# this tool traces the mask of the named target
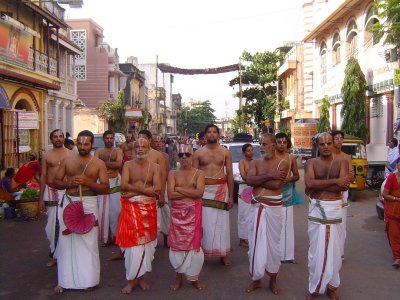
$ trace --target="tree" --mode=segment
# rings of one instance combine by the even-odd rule
[[[105,117],[108,122],[109,128],[114,130],[116,132],[126,133],[126,118],[125,113],[124,94],[122,90],[120,90],[116,99],[109,101],[103,102],[100,107],[101,116]]]
[[[231,129],[233,133],[238,133],[243,131],[247,122],[246,118],[246,114],[242,110],[238,109],[240,110],[236,110],[234,117],[231,120]]]
[[[186,135],[193,134],[193,135],[199,132],[204,130],[207,124],[215,123],[216,118],[214,114],[215,110],[211,106],[209,99],[205,101],[200,101],[193,104],[191,108],[185,107],[181,111],[177,120],[177,126],[179,129],[181,134]]]
[[[383,21],[374,24],[370,26],[370,30],[377,33],[381,35],[386,34],[387,36],[384,42],[386,44],[391,44],[396,45],[399,50],[400,46],[400,0],[375,0],[375,4],[378,11],[379,16]]]
[[[261,132],[265,129],[264,122],[266,118],[273,120],[275,116],[277,99],[276,96],[276,84],[277,76],[276,76],[279,66],[278,62],[283,57],[275,52],[271,52],[267,51],[263,52],[258,52],[253,55],[246,51],[244,51],[241,57],[243,63],[242,70],[242,78],[241,80],[243,85],[248,85],[249,87],[243,90],[242,94],[246,100],[243,109],[247,124],[254,126]],[[240,77],[236,77],[229,82],[230,86],[238,85],[240,81]],[[240,97],[239,93],[236,97]]]
[[[353,57],[348,60],[345,71],[345,76],[341,90],[343,102],[343,106],[341,112],[342,120],[342,131],[349,134],[359,137],[363,139],[367,139],[368,135],[365,122],[366,114],[366,103],[365,98],[367,85],[365,76],[361,69],[357,60]]]
[[[330,117],[330,103],[326,95],[321,101],[320,112],[320,117],[317,126],[317,131],[318,133],[325,132],[329,132],[331,131],[330,124],[329,115]]]

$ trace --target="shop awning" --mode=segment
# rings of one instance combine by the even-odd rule
[[[4,89],[0,86],[0,109],[4,109],[4,108],[8,109],[11,108],[10,102],[7,94]]]
[[[126,109],[125,116],[128,118],[142,118],[142,114],[141,109],[137,108],[133,108],[129,109]]]

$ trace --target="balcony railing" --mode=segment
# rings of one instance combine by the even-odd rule
[[[48,56],[45,54],[37,50],[30,48],[29,50],[28,65],[29,69],[39,72],[51,75],[57,77],[57,60]]]
[[[75,78],[71,76],[62,76],[61,74],[61,91],[62,91],[69,94],[75,94]]]

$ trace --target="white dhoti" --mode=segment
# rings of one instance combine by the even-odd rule
[[[100,265],[98,243],[98,226],[93,227],[87,234],[79,234],[71,233],[67,235],[61,234],[66,228],[62,218],[60,218],[60,235],[57,250],[58,285],[66,289],[84,289],[98,285],[100,281]],[[97,220],[98,216],[97,196],[84,196],[82,200],[85,214],[93,213]],[[61,216],[64,209],[69,203],[67,196],[73,201],[79,201],[80,197],[73,197],[65,195],[62,208],[59,208],[59,215]]]
[[[345,191],[343,194],[342,207],[342,222],[340,225],[341,230],[340,230],[341,250],[341,256],[344,257],[344,252],[345,242],[347,235],[347,211],[349,206],[348,199],[348,191]]]
[[[159,208],[157,205],[157,227],[158,233],[162,232],[161,233],[165,235],[169,235],[170,215],[170,208],[168,200],[167,192],[166,190],[164,200],[165,198],[165,203],[163,207]]]
[[[111,188],[110,194],[98,195],[99,219],[99,232],[100,242],[106,244],[109,238],[109,231],[111,232],[112,238],[115,238],[118,224],[118,220],[121,209],[120,196],[121,198],[120,176],[118,175],[117,177],[109,179],[110,190]]]
[[[282,211],[283,209],[282,226],[282,230],[280,243],[281,253],[281,261],[289,261],[294,260],[294,247],[295,243],[294,238],[293,208],[293,183],[285,183],[283,189],[283,197],[282,195],[283,204]]]
[[[202,245],[205,256],[216,257],[225,257],[231,252],[230,239],[230,232],[229,213],[227,210],[228,195],[227,188],[227,183],[216,185],[206,185],[203,197],[202,222],[203,234],[202,241]]]
[[[281,261],[287,261],[294,260],[294,251],[295,243],[294,234],[293,211],[293,206],[289,206],[287,207],[282,207],[283,212],[282,225],[282,229],[280,245],[281,251]]]
[[[157,244],[157,239],[143,245],[134,246],[126,248],[120,248],[124,253],[125,260],[126,278],[128,280],[133,280],[138,278],[144,275],[148,272],[152,272],[152,262],[154,258],[155,248]]]
[[[340,224],[342,221],[342,200],[324,201],[314,199],[310,199],[309,212],[308,232],[310,243],[308,254],[309,280],[309,290],[310,294],[321,294],[325,292],[328,285],[333,289],[337,288],[340,284],[339,272],[342,264],[341,255]]]
[[[281,263],[280,240],[282,229],[282,207],[281,194],[280,196],[268,197],[263,196],[262,199],[263,203],[252,204],[252,226],[249,227],[249,251],[250,273],[253,281],[261,279],[266,272],[270,276],[276,276],[279,270]],[[260,197],[256,197],[258,200]]]
[[[63,197],[65,190],[58,190],[45,185],[45,188],[43,196],[44,203],[46,207],[47,213],[47,223],[45,229],[46,235],[49,242],[50,250],[50,257],[56,258],[56,248],[58,240],[59,233],[58,208],[59,203]]]
[[[245,184],[241,184],[239,185],[238,200],[238,235],[240,239],[248,240],[249,239],[248,234],[248,228],[250,224],[251,216],[251,198],[248,202],[249,199],[242,197],[242,192],[246,189],[250,189],[252,188]]]
[[[204,254],[201,248],[199,250],[181,251],[175,251],[170,248],[169,255],[170,261],[176,273],[185,274],[187,280],[192,281],[197,281],[203,265],[204,263]]]

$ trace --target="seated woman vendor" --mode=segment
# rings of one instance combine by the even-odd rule
[[[12,202],[14,199],[14,193],[19,191],[19,190],[27,185],[23,183],[21,184],[16,183],[14,179],[15,173],[15,172],[14,168],[7,168],[5,174],[5,176],[1,179],[0,186],[0,199],[4,200],[8,202]]]

